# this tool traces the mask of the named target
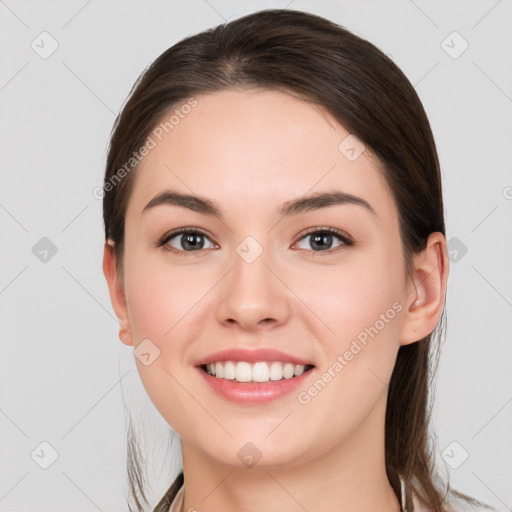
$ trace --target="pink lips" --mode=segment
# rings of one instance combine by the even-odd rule
[[[266,382],[241,382],[219,378],[208,374],[204,369],[204,365],[217,362],[228,361],[245,361],[251,363],[266,361],[266,362],[279,361],[291,363],[298,365],[313,366],[311,362],[283,352],[270,348],[247,349],[243,348],[233,348],[214,353],[194,363],[202,377],[211,389],[223,398],[235,403],[244,405],[261,405],[288,395],[299,388],[313,372],[314,368],[305,372],[301,375],[292,378]]]
[[[195,362],[193,366],[199,366],[215,362],[224,361],[244,361],[252,363],[262,361],[278,361],[289,362],[298,365],[312,365],[311,362],[272,348],[260,348],[256,349],[236,348],[232,348],[217,352],[212,354]]]

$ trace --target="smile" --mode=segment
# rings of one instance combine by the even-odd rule
[[[298,388],[305,385],[306,381],[314,377],[315,367],[312,360],[301,357],[295,354],[283,352],[272,347],[262,347],[254,348],[235,346],[230,348],[210,354],[195,361],[194,365],[206,386],[222,399],[241,405],[254,406],[262,405],[281,399],[293,397]]]
[[[201,366],[209,375],[214,376],[218,379],[230,380],[245,383],[249,382],[262,383],[273,381],[279,381],[285,379],[289,379],[300,376],[305,372],[310,370],[313,366],[279,361],[266,361],[251,363],[247,361],[220,361]]]

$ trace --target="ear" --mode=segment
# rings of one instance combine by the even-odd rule
[[[129,321],[128,310],[121,276],[119,276],[116,267],[116,259],[114,249],[114,242],[110,239],[104,244],[103,267],[103,271],[106,278],[113,308],[119,320],[121,330],[119,336],[122,342],[129,346],[133,346],[133,342],[130,323]]]
[[[442,233],[436,232],[429,235],[425,249],[414,256],[414,275],[413,284],[407,296],[406,303],[406,312],[401,329],[400,344],[407,345],[420,340],[432,333],[440,319],[444,305],[449,267],[449,261],[445,238]]]

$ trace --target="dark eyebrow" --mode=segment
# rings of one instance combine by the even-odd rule
[[[285,202],[281,209],[281,215],[284,216],[291,215],[336,205],[353,204],[361,206],[365,208],[374,215],[377,216],[375,211],[368,202],[361,198],[350,194],[339,191],[331,191],[333,192],[315,193],[298,199]]]
[[[141,213],[146,211],[159,205],[172,205],[184,207],[200,213],[201,213],[222,219],[222,215],[219,208],[210,200],[203,197],[180,193],[168,190],[164,190],[164,191],[155,196],[144,208]]]
[[[350,194],[339,191],[331,191],[333,192],[316,193],[293,200],[288,201],[283,204],[280,211],[282,216],[288,216],[331,206],[335,205],[352,204],[362,206],[374,215],[377,216],[375,211],[368,202],[361,198]],[[143,209],[142,213],[158,205],[172,205],[184,207],[203,214],[215,217],[219,219],[224,219],[220,209],[213,201],[203,197],[175,192],[170,190],[165,190],[153,198]]]

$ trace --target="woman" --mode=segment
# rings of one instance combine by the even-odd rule
[[[436,474],[428,428],[431,398],[428,393],[438,348],[432,334],[443,318],[448,267],[439,163],[429,123],[415,90],[397,66],[376,47],[326,19],[298,11],[270,10],[252,14],[186,39],[165,51],[140,77],[115,124],[108,155],[104,187],[105,254],[103,266],[124,344],[134,347],[139,374],[152,402],[181,439],[183,470],[154,511],[198,510],[417,511],[461,510]],[[137,491],[145,498],[138,473],[131,482],[138,508],[142,510]]]

